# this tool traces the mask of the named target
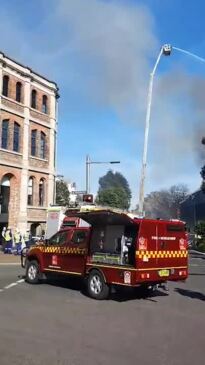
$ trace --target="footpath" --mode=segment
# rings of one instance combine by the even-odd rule
[[[0,265],[2,264],[6,264],[19,265],[21,264],[20,261],[20,256],[18,256],[11,254],[4,254],[4,253],[0,251]]]

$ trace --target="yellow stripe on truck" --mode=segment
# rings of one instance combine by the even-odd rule
[[[159,258],[186,258],[188,255],[188,251],[186,250],[178,250],[176,251],[136,251],[136,257],[140,259],[146,258],[150,259]]]

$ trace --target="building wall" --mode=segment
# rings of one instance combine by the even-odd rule
[[[9,211],[5,222],[6,214],[0,214],[0,223],[19,228],[23,231],[32,224],[45,224],[47,207],[53,203],[55,176],[55,163],[54,159],[55,139],[55,135],[57,132],[57,113],[56,109],[58,93],[58,89],[56,84],[37,74],[29,68],[22,65],[0,53],[0,184],[5,175],[10,178],[10,192]],[[6,149],[2,149],[2,120],[9,120],[8,137],[8,144]],[[14,126],[15,121],[20,127],[19,149],[17,153],[13,151]],[[28,205],[28,184],[30,176],[34,178],[33,201],[32,207]],[[31,131],[33,129],[37,130],[36,148],[36,156],[31,156]],[[43,179],[45,188],[45,197],[43,206],[39,206],[39,186],[41,178]],[[40,153],[40,137],[42,131],[45,135],[46,145],[45,158],[41,158]],[[2,95],[3,80],[3,76],[9,76],[8,96]],[[21,95],[20,102],[16,101],[16,83],[21,82]],[[31,108],[31,95],[34,88],[36,91],[36,108]],[[47,107],[45,112],[42,106],[43,95],[47,97]]]

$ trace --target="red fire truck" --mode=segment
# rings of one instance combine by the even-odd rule
[[[64,275],[73,275],[81,277],[85,280],[88,292],[91,297],[98,299],[105,299],[109,294],[110,285],[121,285],[134,287],[141,286],[151,287],[169,281],[185,280],[188,275],[188,257],[185,224],[178,220],[161,220],[141,219],[127,214],[109,210],[97,210],[99,211],[81,212],[75,213],[76,218],[80,218],[89,224],[89,227],[68,226],[61,229],[54,236],[34,247],[30,248],[26,255],[22,254],[22,266],[26,268],[26,281],[32,284],[38,283],[42,276],[51,273],[58,273]]]

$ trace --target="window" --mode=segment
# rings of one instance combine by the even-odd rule
[[[3,78],[3,87],[2,94],[7,97],[8,95],[9,80],[9,78],[6,74]]]
[[[76,244],[77,242],[77,244],[85,242],[87,234],[87,232],[85,231],[75,231],[73,234],[73,236],[71,240],[72,242]]]
[[[30,177],[28,183],[28,197],[27,201],[28,205],[33,205],[33,188],[34,178],[32,177]]]
[[[39,185],[39,206],[43,206],[44,205],[45,195],[45,180],[43,179],[41,179]]]
[[[31,133],[31,154],[32,156],[36,156],[36,142],[37,134],[37,130],[32,130]]]
[[[49,245],[55,245],[53,246],[58,245],[56,246],[62,245],[66,243],[67,235],[67,231],[63,232],[59,232],[49,239]]]
[[[21,82],[17,82],[16,85],[16,100],[17,102],[21,102],[21,94],[22,86]]]
[[[9,121],[7,120],[3,120],[2,123],[2,130],[1,143],[1,147],[5,149],[9,148],[8,147],[8,133]]]
[[[43,95],[42,100],[42,111],[43,113],[47,113],[47,96],[45,95]]]
[[[35,109],[36,109],[36,98],[37,94],[36,90],[32,90],[31,97],[31,107]]]
[[[20,131],[20,125],[18,123],[14,122],[14,126],[13,139],[13,151],[18,152],[19,152],[19,147]]]
[[[45,159],[46,155],[46,137],[45,133],[41,132],[40,139],[40,158]]]
[[[169,224],[167,226],[167,231],[170,232],[184,232],[185,230],[185,226],[181,224],[175,224],[177,225]]]

